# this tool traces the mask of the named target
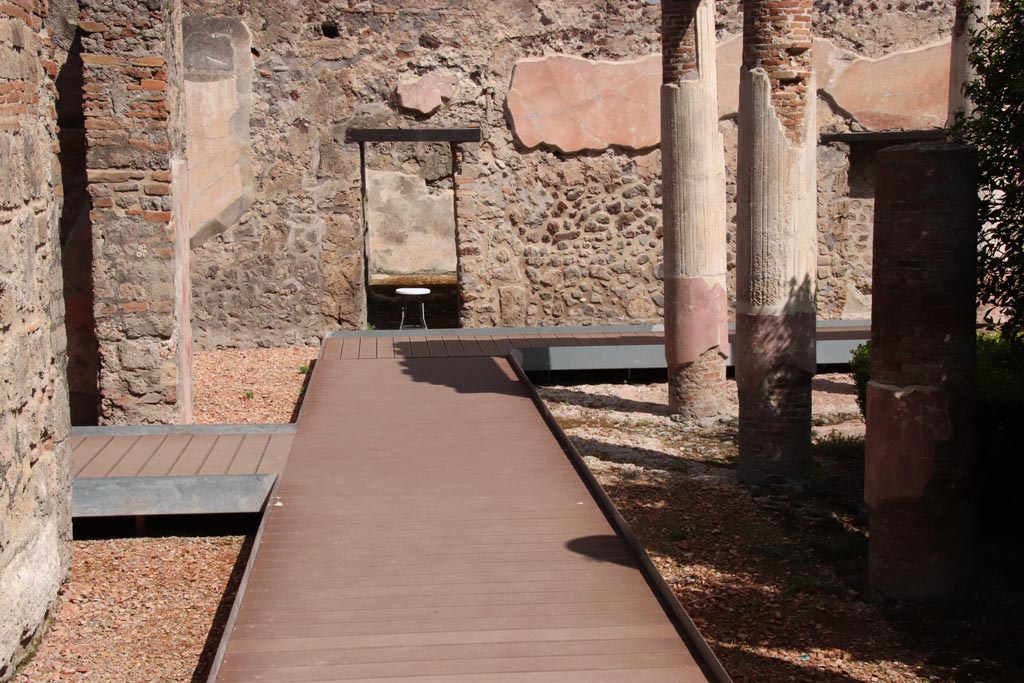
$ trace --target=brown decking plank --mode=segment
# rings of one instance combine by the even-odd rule
[[[441,337],[437,336],[427,336],[425,339],[428,349],[431,358],[446,358],[450,355]]]
[[[468,355],[461,341],[458,337],[444,336],[440,338],[444,344],[448,357],[463,357]]]
[[[109,473],[141,437],[133,436],[119,436],[112,439],[79,473],[79,477],[107,477]]]
[[[346,605],[319,605],[319,608],[297,609],[292,604],[271,603],[260,609],[258,605],[247,606],[246,617],[249,624],[273,624],[285,628],[299,624],[398,624],[429,620],[456,622],[472,619],[534,618],[541,620],[552,617],[590,617],[605,615],[611,618],[638,614],[636,604],[638,595],[632,599],[614,601],[563,603],[517,603],[490,605],[468,605],[413,607],[380,607],[373,609],[351,609]],[[662,614],[660,605],[654,603],[648,606],[648,612]]]
[[[536,629],[527,634],[511,630],[487,630],[410,634],[379,634],[359,636],[339,636],[304,638],[292,638],[286,634],[270,639],[247,638],[241,637],[232,641],[232,651],[239,653],[270,652],[295,652],[319,650],[336,650],[370,648],[427,647],[450,645],[502,644],[512,642],[606,641],[616,638],[640,639],[659,638],[677,635],[669,623],[628,627],[614,627],[610,626]]]
[[[189,476],[198,474],[202,466],[207,459],[211,451],[217,442],[219,436],[211,434],[198,434],[193,436],[188,446],[171,466],[168,473],[169,476]]]
[[[510,656],[525,657],[536,656],[643,653],[672,651],[677,645],[677,639],[670,637],[591,640],[520,641],[504,643],[479,643],[355,648],[300,650],[289,652],[265,652],[237,653],[230,668],[258,668],[281,665],[291,666],[300,665],[314,666],[327,664],[469,659],[478,659],[483,657]]]
[[[571,615],[467,618],[443,619],[426,618],[415,620],[388,622],[347,623],[343,622],[313,623],[307,622],[289,624],[285,632],[291,637],[345,636],[358,635],[381,635],[391,633],[432,633],[465,630],[484,630],[511,629],[527,631],[542,628],[572,628],[610,625],[621,626],[658,625],[667,619],[661,608],[613,615]],[[267,638],[283,632],[277,621],[252,621],[244,611],[244,602],[239,617],[246,617],[242,624],[236,624],[236,632],[247,638]]]
[[[646,587],[633,587],[629,589],[612,589],[603,588],[590,590],[565,590],[558,592],[502,592],[494,591],[483,593],[404,596],[401,604],[403,608],[435,609],[457,607],[492,607],[515,605],[560,605],[605,603],[618,601],[644,594]],[[278,592],[261,591],[247,594],[247,608],[251,614],[274,611],[291,612],[316,612],[334,610],[339,605],[350,611],[379,611],[395,608],[394,598],[383,596],[325,598],[313,593],[298,595],[291,590],[285,595]]]
[[[514,345],[511,339],[505,336],[499,335],[491,335],[490,340],[495,345],[497,352],[495,355],[501,356],[505,356],[510,352]]]
[[[410,336],[408,339],[408,348],[409,352],[405,357],[418,358],[429,358],[431,356],[427,342],[424,337],[416,337]]]
[[[467,356],[483,356],[488,355],[483,350],[479,342],[476,338],[468,336],[458,338],[460,341]]]
[[[73,466],[73,477],[78,477],[83,469],[109,445],[114,438],[110,436],[89,436],[91,437],[84,437],[82,444],[72,450]]]
[[[257,468],[257,473],[264,474],[278,474],[282,472],[288,457],[294,437],[293,433],[275,433],[270,436],[270,440]]]
[[[373,661],[366,663],[338,663],[322,665],[302,665],[301,661],[287,667],[283,662],[273,667],[274,680],[283,683],[295,681],[342,680],[365,678],[441,676],[459,675],[463,676],[496,673],[517,673],[544,672],[551,676],[554,672],[590,671],[595,669],[618,670],[677,667],[684,671],[689,663],[676,652],[662,651],[657,652],[623,653],[612,654],[588,653],[581,655],[543,656],[498,656],[487,658],[426,659],[417,661]],[[234,673],[244,680],[255,673],[251,669],[228,666],[223,669],[229,681]]]
[[[475,337],[474,339],[481,349],[482,355],[487,356],[497,356],[502,355],[500,352],[498,347],[490,336],[481,336],[479,337]]]
[[[395,358],[409,358],[413,357],[413,353],[411,339],[410,337],[394,337],[393,342],[394,350],[395,354]]]
[[[413,679],[406,675],[365,678],[335,678],[319,679],[318,683],[391,683],[409,683],[414,680],[418,683],[553,683],[623,683],[624,679],[630,683],[685,683],[689,681],[706,680],[702,678],[694,678],[690,669],[679,667],[623,670],[619,669],[567,671],[550,672],[544,671],[489,673],[418,675]],[[234,683],[255,683],[265,681],[262,677],[252,678],[253,672],[232,672],[243,678],[224,679]]]
[[[181,455],[188,446],[192,440],[192,435],[184,434],[169,435],[145,465],[138,472],[138,476],[167,476],[173,464],[178,461]]]
[[[337,359],[341,357],[341,353],[344,343],[344,339],[339,337],[328,337],[324,342],[321,357],[325,359]]]
[[[345,337],[340,357],[342,359],[356,359],[359,357],[360,337]]]
[[[88,437],[82,436],[73,436],[70,441],[71,441],[71,446],[73,450],[77,448],[83,444]]]
[[[395,349],[395,345],[396,339],[392,337],[378,337],[376,341],[377,342],[376,357],[388,359],[395,358],[396,354]]]
[[[112,477],[131,477],[136,476],[166,440],[166,435],[145,435],[139,437],[135,444],[113,465],[105,476]]]
[[[359,342],[359,347],[358,358],[363,359],[373,359],[377,358],[377,337],[360,337]]]
[[[242,444],[243,434],[222,434],[217,436],[216,441],[198,470],[197,474],[204,475],[211,475],[226,474],[231,463]]]
[[[269,445],[271,434],[244,434],[240,446],[232,458],[226,471],[228,475],[255,474],[266,450]]]

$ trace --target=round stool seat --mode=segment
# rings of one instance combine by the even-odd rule
[[[403,296],[422,296],[430,294],[431,290],[427,288],[415,287],[404,287],[396,289],[396,293]]]

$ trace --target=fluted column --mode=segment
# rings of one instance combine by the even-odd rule
[[[723,142],[718,127],[714,0],[665,0],[662,4],[663,81],[661,92],[663,205],[665,233],[665,306],[666,356],[669,372],[669,400],[671,412],[689,418],[713,416],[724,411],[726,358],[728,350],[726,274],[726,210]]]
[[[964,86],[976,76],[968,58],[971,51],[971,36],[980,29],[985,19],[998,4],[988,0],[957,0],[955,20],[951,40],[951,54],[948,116],[947,125],[952,125],[961,111],[970,116],[974,110],[972,104],[964,93]]]
[[[806,476],[810,465],[811,379],[815,371],[815,287],[817,244],[816,211],[816,92],[811,56],[811,26],[812,0],[744,0],[743,61],[741,71],[738,157],[736,345],[734,349],[740,409],[739,464],[741,479],[750,483],[786,481]]]

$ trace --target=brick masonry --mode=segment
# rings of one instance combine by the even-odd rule
[[[41,635],[49,611],[68,572],[71,551],[69,418],[59,234],[58,230],[60,175],[55,163],[56,136],[53,80],[56,76],[55,50],[44,24],[48,11],[47,2],[23,0],[0,4],[0,168],[4,169],[0,190],[0,294],[0,385],[3,393],[0,426],[0,680],[10,679],[17,665]]]
[[[667,83],[694,78],[698,71],[697,36],[697,11],[701,0],[663,0],[661,14],[663,82]]]
[[[964,582],[970,572],[973,501],[972,496],[975,329],[975,297],[977,214],[977,167],[973,150],[957,145],[929,144],[894,147],[879,154],[879,191],[874,234],[874,284],[871,375],[868,391],[865,497],[870,513],[869,581],[874,590],[898,599],[940,599]]]
[[[85,32],[83,43],[85,128],[88,146],[87,175],[92,204],[94,312],[99,349],[100,423],[177,423],[190,420],[190,407],[180,394],[181,385],[186,384],[188,364],[182,361],[190,326],[181,324],[180,307],[187,303],[180,295],[180,276],[176,279],[179,230],[172,209],[172,131],[168,132],[173,92],[169,92],[169,28],[159,3],[130,0],[92,0],[82,3],[79,27]]]
[[[743,4],[743,66],[748,69],[760,68],[766,72],[771,82],[772,104],[775,113],[791,140],[800,141],[803,136],[804,119],[808,98],[815,98],[815,93],[811,90],[812,0],[746,0]]]

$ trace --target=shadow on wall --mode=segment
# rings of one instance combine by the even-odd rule
[[[68,352],[68,380],[72,425],[96,425],[98,420],[99,396],[98,376],[99,356],[93,309],[94,302],[92,226],[90,215],[92,203],[87,184],[87,148],[84,121],[83,91],[82,32],[78,29],[56,79],[59,146],[59,157],[64,198],[59,224]]]

